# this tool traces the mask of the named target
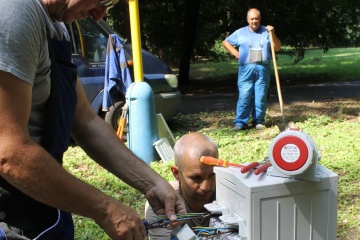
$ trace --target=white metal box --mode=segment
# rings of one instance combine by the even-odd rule
[[[318,165],[316,174],[321,177],[319,181],[313,181],[299,180],[291,178],[276,177],[265,174],[256,175],[252,172],[246,174],[242,174],[239,168],[230,168],[214,167],[214,171],[216,174],[216,201],[227,207],[229,214],[235,213],[245,220],[245,229],[239,229],[240,240],[336,240],[337,214],[337,198],[338,176],[323,166]]]

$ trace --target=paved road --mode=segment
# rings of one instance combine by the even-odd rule
[[[282,87],[282,96],[284,105],[299,102],[313,102],[311,101],[319,102],[339,98],[349,98],[360,97],[360,81],[352,81],[350,82],[318,84],[302,86],[298,86]],[[238,96],[237,91],[233,93],[217,93],[204,95],[182,96],[181,103],[178,112],[184,114],[202,112],[209,112],[225,110],[235,110],[237,100]],[[276,88],[272,88],[270,94],[269,105],[275,104],[279,104],[278,94],[277,96]]]

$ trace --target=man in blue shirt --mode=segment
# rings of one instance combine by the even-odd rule
[[[239,97],[236,109],[235,126],[233,130],[240,130],[247,129],[251,111],[253,125],[259,130],[263,130],[267,106],[267,96],[270,83],[270,73],[271,49],[269,32],[275,29],[271,26],[260,26],[261,16],[259,9],[251,8],[247,14],[247,18],[248,26],[238,29],[223,41],[223,45],[228,52],[237,58],[239,63],[238,80]],[[281,43],[274,33],[273,43],[275,51],[279,51],[281,47]]]

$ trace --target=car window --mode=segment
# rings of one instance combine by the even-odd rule
[[[66,24],[66,27],[70,35],[71,40],[72,44],[72,53],[75,54],[82,54],[82,51],[80,41],[79,33],[77,29],[77,26],[75,22],[74,22],[70,24]]]
[[[84,19],[79,21],[78,22],[78,26],[81,34],[80,39],[83,44],[83,49],[82,47],[83,55],[89,62],[104,62],[106,59],[106,55],[107,39],[105,35],[98,30],[100,29],[97,28],[90,22]]]

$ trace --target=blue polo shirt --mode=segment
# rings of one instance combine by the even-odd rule
[[[248,26],[239,29],[234,32],[228,37],[225,40],[233,46],[238,47],[239,53],[239,63],[240,65],[249,63],[250,57],[250,49],[257,50],[262,49],[262,63],[267,64],[272,60],[271,52],[270,37],[268,32],[265,27],[261,25],[256,33],[251,31]]]

